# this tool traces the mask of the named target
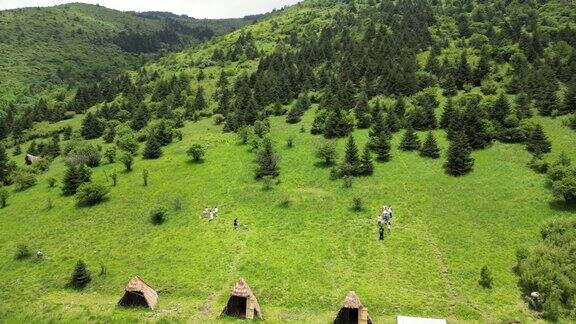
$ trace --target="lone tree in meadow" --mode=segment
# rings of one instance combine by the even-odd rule
[[[376,157],[377,161],[382,162],[388,162],[391,158],[391,152],[390,154],[391,146],[391,137],[385,132],[379,132],[381,133],[374,137],[371,144],[372,150],[376,153]]]
[[[435,159],[439,158],[440,156],[440,150],[438,146],[437,142],[432,132],[429,132],[420,150],[420,155],[424,157]]]
[[[86,265],[81,259],[76,264],[69,280],[69,286],[75,289],[81,290],[87,286],[91,281],[91,276],[89,271],[87,270]]]
[[[447,173],[456,176],[461,176],[467,174],[473,170],[474,163],[474,159],[470,156],[471,152],[471,149],[468,143],[467,136],[463,133],[461,133],[456,135],[454,140],[451,143],[447,153],[447,160],[443,167]]]
[[[419,139],[413,128],[409,127],[406,131],[404,135],[400,144],[400,149],[404,151],[412,151],[419,150],[421,144]]]
[[[256,172],[256,179],[261,179],[267,176],[271,177],[275,177],[279,176],[279,168],[278,166],[279,158],[274,151],[271,140],[268,138],[263,139],[263,148],[260,152],[257,159],[258,165]]]
[[[336,148],[333,142],[327,142],[318,148],[316,152],[316,157],[322,161],[322,162],[325,166],[329,166],[333,165],[336,161],[337,157],[337,153]]]
[[[8,199],[9,197],[9,193],[7,189],[3,187],[0,187],[0,208],[5,208],[7,205]]]
[[[366,145],[364,149],[363,154],[361,158],[357,174],[359,175],[367,176],[373,174],[374,168],[373,161],[372,163],[371,151],[369,145]]]
[[[359,170],[361,161],[360,160],[357,146],[354,139],[353,135],[349,135],[348,141],[346,145],[345,156],[340,169],[341,175],[346,176],[352,176],[357,175]]]
[[[203,146],[200,144],[193,144],[187,151],[187,155],[189,156],[191,160],[197,163],[201,161],[202,161],[203,158],[205,154],[205,150]]]
[[[144,158],[149,159],[158,159],[162,154],[162,146],[158,139],[154,136],[153,135],[148,137],[143,153]]]
[[[541,124],[537,124],[532,130],[527,138],[526,147],[527,150],[532,153],[549,153],[551,150],[551,143],[544,132],[543,128],[542,128]]]
[[[121,161],[125,167],[126,171],[128,171],[128,172],[132,170],[134,158],[133,157],[129,152],[127,152],[123,154],[120,159]]]
[[[70,165],[66,171],[64,177],[62,184],[62,191],[65,196],[68,196],[76,194],[78,188],[83,184],[91,181],[91,171],[84,163],[79,165]]]

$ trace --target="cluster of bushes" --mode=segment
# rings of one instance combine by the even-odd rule
[[[550,222],[540,229],[540,243],[530,248],[522,248],[517,251],[517,263],[516,270],[519,277],[519,283],[526,300],[532,308],[543,313],[546,318],[553,321],[557,320],[560,316],[573,314],[576,309],[576,271],[576,255],[574,251],[574,243],[576,239],[576,220],[558,220]]]

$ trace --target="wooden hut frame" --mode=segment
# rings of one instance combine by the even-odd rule
[[[257,299],[244,279],[240,278],[236,284],[220,316],[231,316],[240,318],[251,319],[257,318],[262,320],[262,313]]]
[[[368,315],[368,310],[360,301],[360,300],[354,291],[350,291],[344,300],[341,308],[337,316],[334,321],[335,324],[372,324],[373,322],[369,314]]]
[[[118,303],[118,307],[142,307],[149,308],[153,310],[156,306],[158,301],[158,295],[156,291],[149,286],[140,278],[136,276],[129,282],[125,289],[125,293],[121,299]]]

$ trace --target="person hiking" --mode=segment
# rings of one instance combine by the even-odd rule
[[[379,227],[379,240],[384,240],[384,229],[383,227]]]
[[[238,218],[235,218],[233,223],[234,229],[237,229],[239,225]]]

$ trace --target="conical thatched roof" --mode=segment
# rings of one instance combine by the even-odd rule
[[[253,296],[252,290],[250,288],[244,279],[245,278],[240,278],[238,282],[236,283],[234,288],[231,294],[231,296],[243,297],[248,298],[252,296]]]
[[[148,285],[139,277],[135,276],[128,284],[125,289],[126,293],[127,292],[137,293],[143,295],[143,296],[147,303],[149,308],[153,309],[156,307],[158,300],[158,295],[156,291]]]
[[[347,295],[342,304],[342,308],[358,309],[363,307],[362,303],[361,303],[359,298],[354,291],[350,291]]]

